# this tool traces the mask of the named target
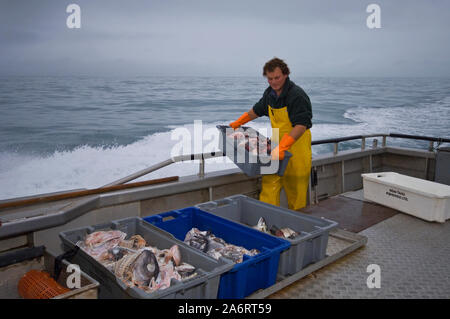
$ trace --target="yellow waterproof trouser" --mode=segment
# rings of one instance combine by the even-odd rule
[[[293,154],[284,173],[281,177],[276,174],[268,175],[263,175],[262,180],[262,189],[259,199],[264,202],[279,206],[280,204],[280,192],[283,187],[287,196],[289,210],[297,210],[306,206],[307,200],[307,193],[310,175],[312,158],[311,151],[311,134],[308,128],[304,133],[291,147],[288,151]],[[271,121],[272,131],[272,142],[279,142],[285,133],[289,134],[293,128],[288,116],[287,107],[278,109],[272,108],[269,104],[269,116]]]

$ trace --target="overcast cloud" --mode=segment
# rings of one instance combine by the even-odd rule
[[[223,1],[205,0],[174,1],[170,0],[129,0],[125,1],[65,0],[0,0],[0,75],[123,75],[128,76],[145,75],[260,75],[263,63],[274,56],[285,59],[296,76],[450,76],[450,0],[369,1],[353,0],[302,1],[230,0]],[[365,25],[368,14],[365,7],[376,2],[381,8],[381,29],[370,29]],[[81,6],[81,29],[68,29],[66,8],[71,2]]]

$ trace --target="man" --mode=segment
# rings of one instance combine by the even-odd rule
[[[282,186],[286,192],[289,209],[297,210],[305,206],[311,167],[311,135],[310,131],[312,115],[311,104],[309,97],[302,89],[289,79],[290,72],[286,63],[281,59],[275,58],[266,63],[263,69],[263,75],[267,78],[269,85],[262,97],[249,111],[244,113],[238,120],[229,124],[234,130],[260,116],[269,116],[272,128],[272,142],[280,144],[271,152],[272,160],[283,160],[285,151],[289,150],[293,154],[282,177],[275,174],[262,176],[262,189],[259,200],[279,206],[280,202],[280,193]],[[279,137],[282,137],[280,142]]]

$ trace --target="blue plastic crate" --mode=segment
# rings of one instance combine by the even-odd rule
[[[242,246],[249,250],[256,248],[261,252],[255,256],[250,256],[244,255],[243,262],[235,265],[229,272],[222,274],[219,285],[218,298],[222,299],[243,298],[249,295],[259,289],[263,289],[275,284],[278,269],[278,265],[281,252],[289,248],[291,244],[286,240],[274,237],[234,222],[203,211],[195,207],[190,207],[147,217],[144,220],[168,232],[180,240],[184,240],[186,233],[194,227],[202,231],[207,230],[231,244]]]

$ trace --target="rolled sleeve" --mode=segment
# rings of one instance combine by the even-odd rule
[[[306,99],[302,96],[299,96],[294,99],[289,111],[289,116],[292,126],[299,125],[303,125],[308,129],[312,127],[312,119],[311,102]]]
[[[267,103],[266,105],[264,96],[253,106],[253,110],[258,117],[265,116],[263,115],[268,116]]]

